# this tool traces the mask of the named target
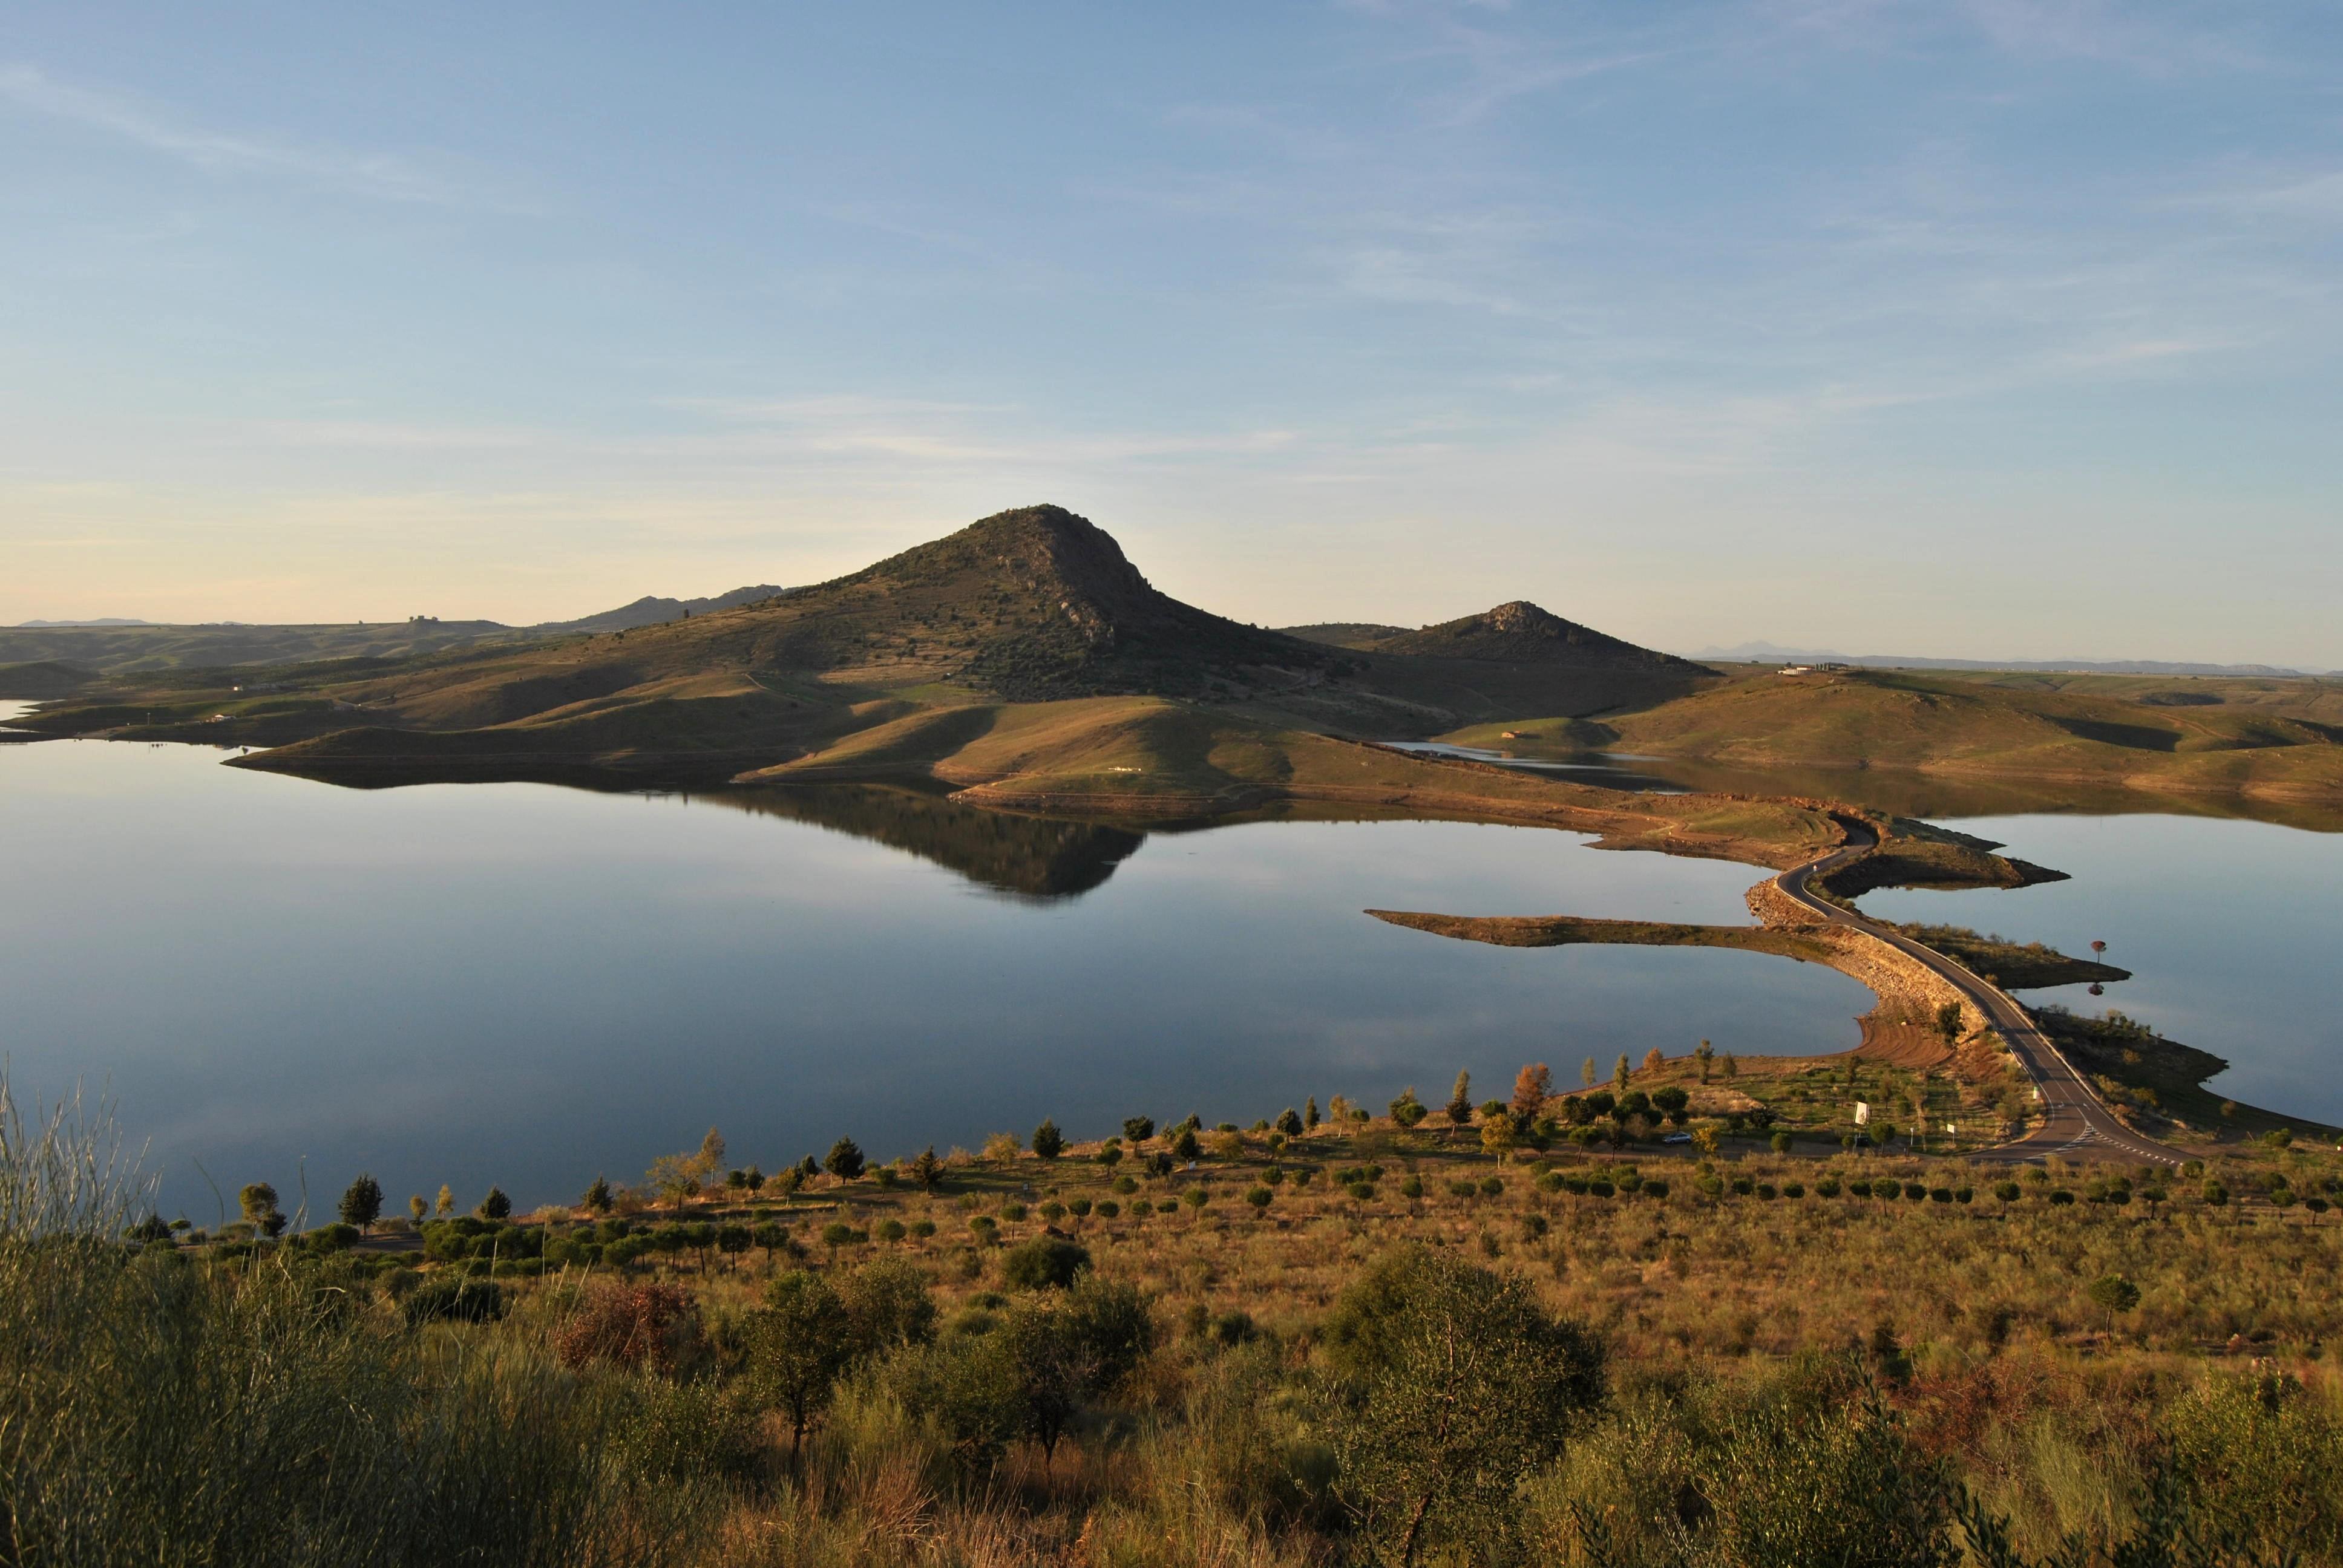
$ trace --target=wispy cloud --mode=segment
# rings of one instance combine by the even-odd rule
[[[2196,200],[2197,205],[2224,208],[2239,213],[2327,219],[2343,217],[2343,170],[2300,177],[2286,177],[2261,184],[2221,190]]]
[[[24,111],[98,132],[211,174],[247,173],[291,177],[347,193],[387,200],[439,205],[476,205],[478,195],[396,155],[357,152],[319,144],[220,131],[188,124],[127,95],[58,81],[29,65],[0,65],[0,98]]]
[[[2079,60],[2122,67],[2150,76],[2171,76],[2199,69],[2265,69],[2270,62],[2241,38],[2235,25],[2218,32],[2183,26],[2145,6],[2107,0],[1765,0],[1760,10],[1776,25],[1841,48],[1917,50],[1945,37],[1948,28],[1980,39],[2005,54],[2036,63]]]

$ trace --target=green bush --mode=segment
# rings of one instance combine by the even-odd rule
[[[1012,1289],[1037,1290],[1071,1287],[1081,1273],[1091,1266],[1091,1255],[1085,1248],[1069,1240],[1042,1236],[1021,1242],[1003,1254],[1003,1279]]]
[[[475,1323],[493,1322],[503,1317],[509,1305],[503,1287],[493,1282],[467,1280],[434,1280],[410,1293],[401,1304],[406,1322],[410,1328],[442,1321]]]

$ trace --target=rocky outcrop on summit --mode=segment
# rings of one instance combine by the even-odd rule
[[[1340,665],[1340,654],[1322,646],[1237,623],[1172,598],[1151,586],[1105,530],[1061,507],[1043,505],[994,514],[940,540],[915,548],[815,591],[845,595],[875,588],[905,599],[936,598],[953,607],[939,632],[967,628],[956,678],[1014,701],[1124,694],[1189,696],[1251,688],[1264,671],[1321,672]]]

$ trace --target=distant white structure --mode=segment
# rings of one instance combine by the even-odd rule
[[[1778,675],[1785,677],[1795,677],[1813,673],[1812,667],[1805,665],[1788,665],[1777,670]]]

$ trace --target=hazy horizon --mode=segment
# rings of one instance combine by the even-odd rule
[[[1098,521],[1165,592],[1242,621],[1435,623],[1518,597],[1650,647],[1786,646],[1944,658],[2107,658],[2342,668],[2338,245],[2343,224],[2343,13],[2299,4],[2227,11],[2070,0],[1765,0],[1634,10],[1393,3],[1285,7],[714,10],[679,18],[603,6],[387,14],[20,8],[0,55],[5,421],[0,447],[0,622],[126,617],[170,623],[573,618],[636,599],[827,579],[1008,507],[1051,499]]]

